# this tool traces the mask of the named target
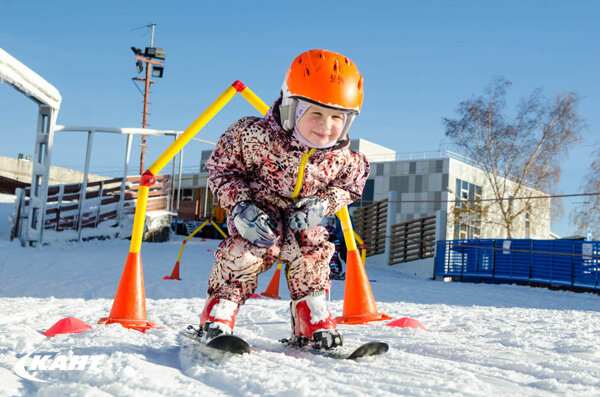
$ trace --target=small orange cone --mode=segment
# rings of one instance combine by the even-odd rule
[[[410,328],[415,328],[415,329],[419,328],[425,331],[428,331],[418,320],[410,318],[405,317],[401,317],[403,318],[398,319],[386,324],[386,325],[391,327]]]
[[[271,298],[276,299],[281,299],[278,294],[279,294],[279,288],[281,268],[281,264],[279,264],[267,288],[265,292],[261,293],[260,295]]]
[[[58,334],[68,334],[81,333],[93,328],[90,325],[74,317],[68,317],[60,320],[47,330],[43,334],[48,337],[52,337]]]
[[[168,280],[181,280],[179,272],[179,261],[177,261],[172,272],[170,276],[167,276],[163,277],[163,279]]]
[[[130,252],[128,255],[109,317],[100,319],[98,323],[105,325],[116,323],[120,323],[123,327],[137,330],[143,332],[148,329],[156,326],[153,322],[147,321],[144,285],[140,253],[134,253]]]
[[[346,271],[344,298],[343,315],[335,319],[338,324],[363,324],[372,321],[390,320],[393,318],[377,311],[375,301],[360,255],[359,251],[356,249],[347,252]]]

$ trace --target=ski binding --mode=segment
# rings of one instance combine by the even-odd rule
[[[182,334],[186,337],[193,340],[201,345],[209,348],[215,351],[224,353],[241,354],[250,353],[251,350],[249,344],[243,339],[237,336],[226,334],[218,336],[207,343],[201,340],[200,331],[190,325]]]

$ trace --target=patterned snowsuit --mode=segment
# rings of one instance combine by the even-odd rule
[[[263,118],[247,117],[236,122],[222,135],[206,166],[209,172],[210,190],[215,193],[219,203],[229,213],[236,204],[242,201],[251,201],[269,215],[276,225],[275,233],[279,236],[275,244],[269,248],[260,248],[240,237],[230,216],[227,223],[230,236],[221,243],[215,253],[215,260],[209,280],[208,295],[242,304],[253,294],[257,286],[257,277],[276,263],[284,263],[291,297],[294,301],[329,286],[329,262],[334,250],[333,244],[327,241],[328,234],[324,227],[318,226],[299,232],[293,232],[288,226],[288,219],[292,212],[291,205],[295,201],[292,197],[298,180],[303,156],[307,158],[301,188],[297,197],[318,196],[328,201],[328,215],[332,215],[361,196],[370,168],[365,156],[348,150],[349,138],[328,149],[316,149],[308,158],[309,148],[281,128],[279,118],[279,99]]]

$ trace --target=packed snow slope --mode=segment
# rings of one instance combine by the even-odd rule
[[[167,243],[142,244],[142,257],[148,318],[161,326],[144,334],[115,325],[96,326],[98,319],[109,314],[129,247],[129,241],[117,240],[54,243],[50,245],[24,248],[16,241],[9,242],[7,217],[12,208],[11,196],[0,196],[0,395],[177,396],[311,396],[318,395],[361,396],[413,396],[452,395],[481,396],[517,394],[528,396],[567,395],[600,395],[600,296],[589,293],[576,293],[518,286],[447,283],[414,277],[366,263],[378,310],[395,318],[410,317],[419,320],[429,331],[386,327],[384,322],[367,325],[340,325],[348,345],[371,340],[383,340],[390,344],[388,355],[355,361],[334,360],[288,349],[276,340],[289,335],[287,290],[282,279],[279,299],[251,299],[239,312],[235,331],[255,348],[251,354],[216,361],[200,356],[177,335],[188,324],[196,325],[203,306],[212,257],[218,241],[193,239],[186,245],[181,262],[181,281],[163,280],[172,270],[183,237],[175,236]],[[29,355],[96,356],[100,360],[94,369],[70,370],[57,364],[53,370],[41,368],[27,372],[44,383],[17,376],[13,369]],[[94,326],[86,333],[47,338],[41,334],[61,318],[74,316]],[[342,314],[344,282],[333,281],[330,307],[334,315]],[[262,275],[257,293],[264,291],[275,269]]]

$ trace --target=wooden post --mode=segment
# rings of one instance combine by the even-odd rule
[[[56,225],[55,229],[56,231],[60,231],[59,225],[60,223],[60,218],[62,203],[64,191],[64,185],[60,184],[62,185],[59,185],[58,199],[57,204],[56,221]]]

